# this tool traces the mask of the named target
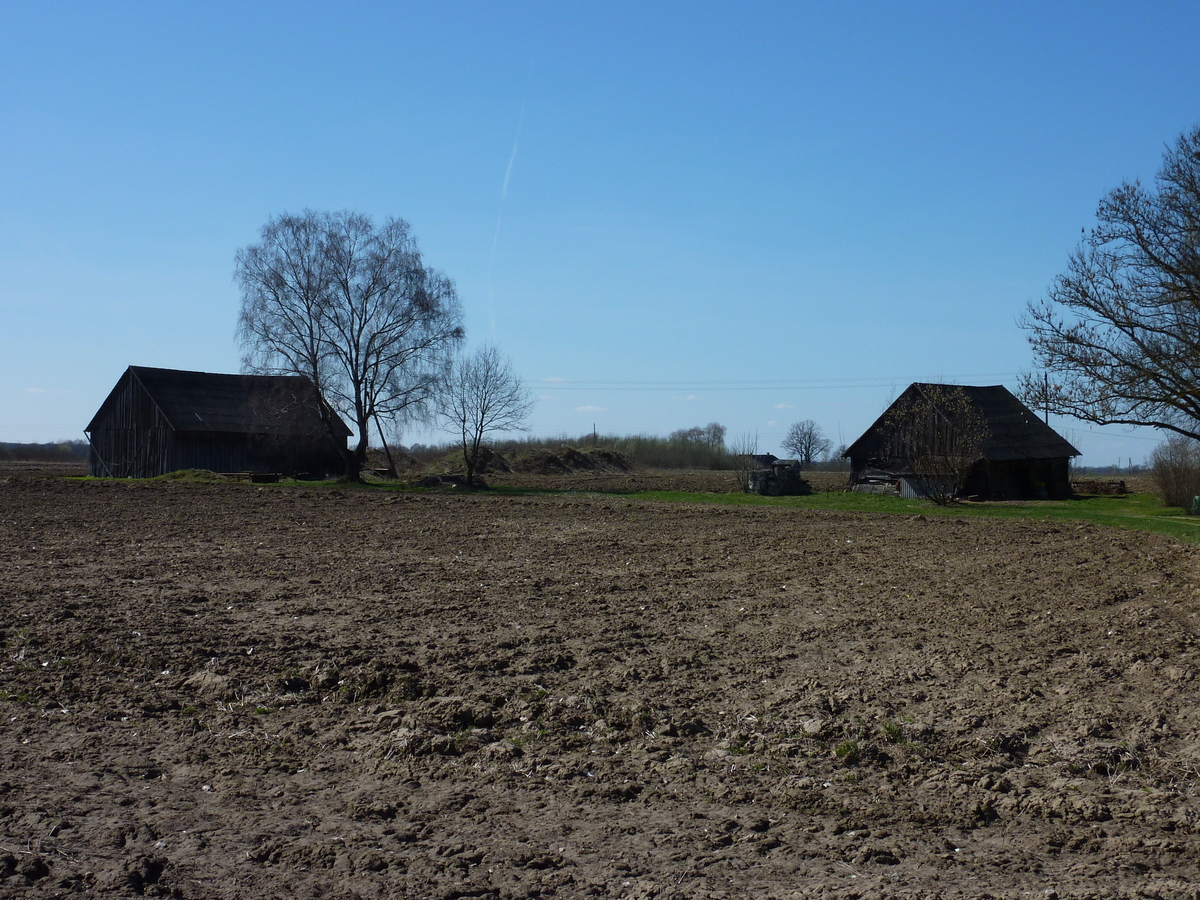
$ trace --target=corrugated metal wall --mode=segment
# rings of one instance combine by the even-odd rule
[[[944,494],[953,489],[953,481],[948,478],[930,478],[925,480],[925,484],[922,484],[922,479],[903,477],[900,481],[900,496],[905,499],[925,499],[927,495],[926,488],[931,488]]]

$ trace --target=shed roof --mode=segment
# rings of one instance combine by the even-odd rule
[[[177,432],[194,432],[311,435],[325,433],[319,410],[324,403],[311,380],[304,376],[219,374],[135,366],[130,366],[126,374],[140,384],[165,418]],[[121,388],[120,381],[85,431],[93,431],[109,401]],[[331,409],[337,436],[347,436],[352,432]]]
[[[912,383],[892,406],[914,393],[933,388],[943,389],[952,388],[961,389],[986,420],[988,428],[988,436],[982,449],[982,458],[991,461],[1060,458],[1080,455],[1079,451],[1045,423],[1003,385],[981,386],[938,385],[927,383]],[[874,451],[888,415],[886,410],[867,431],[846,450],[844,456],[867,456]]]

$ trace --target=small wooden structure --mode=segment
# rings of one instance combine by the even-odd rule
[[[1070,497],[1072,493],[1069,471],[1069,460],[1080,453],[1003,386],[962,386],[913,383],[864,434],[848,447],[844,455],[851,460],[851,483],[854,490],[873,492],[898,492],[905,496],[915,496],[912,465],[907,458],[890,456],[887,449],[895,443],[889,439],[889,413],[919,393],[934,394],[961,390],[986,423],[987,435],[982,445],[981,458],[971,467],[962,494],[1001,499],[1050,499]]]
[[[152,477],[183,469],[201,469],[227,473],[272,473],[321,477],[345,470],[341,449],[351,432],[319,394],[311,380],[301,376],[230,375],[129,366],[86,428],[90,443],[89,473],[97,477]]]
[[[771,456],[771,462],[767,467],[757,468],[750,472],[747,487],[747,492],[770,496],[786,496],[807,495],[812,493],[811,486],[801,477],[801,463],[797,460],[780,459]]]

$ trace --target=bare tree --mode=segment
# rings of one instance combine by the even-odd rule
[[[669,440],[702,444],[714,450],[721,449],[724,445],[727,428],[719,423],[711,422],[705,427],[696,426],[691,428],[676,430],[669,435]]]
[[[454,365],[441,398],[439,412],[446,428],[459,436],[468,483],[473,485],[483,439],[492,433],[522,430],[534,403],[507,360],[493,346],[484,346]]]
[[[915,384],[891,406],[885,419],[886,444],[881,450],[881,456],[907,461],[911,479],[923,495],[938,505],[948,505],[964,487],[972,469],[980,460],[989,431],[985,417],[972,401],[968,393],[958,386],[937,384]]]
[[[1100,202],[1097,224],[1070,258],[1067,271],[1056,279],[1046,300],[1028,306],[1021,323],[1034,350],[1036,365],[1045,372],[1023,376],[1021,397],[1031,405],[1099,424],[1148,425],[1200,440],[1200,239],[1200,127],[1182,135],[1166,152],[1153,190],[1144,189],[1138,182],[1122,184]]]
[[[739,489],[744,492],[750,492],[750,476],[757,467],[755,458],[758,453],[758,433],[745,432],[734,440],[730,451],[736,462],[734,473]]]
[[[724,446],[725,436],[727,431],[726,427],[716,422],[711,422],[704,428],[704,441],[714,450],[722,449]]]
[[[443,274],[425,266],[405,220],[387,218],[378,229],[369,217],[353,212],[320,213],[309,211],[296,215],[285,214],[272,219],[262,228],[260,242],[238,250],[234,275],[243,292],[238,337],[244,351],[243,368],[250,372],[307,375],[334,408],[355,423],[357,445],[343,448],[347,478],[357,481],[366,456],[370,425],[428,419],[454,351],[463,338],[460,305],[452,282]]]
[[[850,469],[850,462],[846,455],[849,445],[844,442],[835,449],[830,452],[826,458],[825,467],[828,471],[841,472],[848,472]]]
[[[814,462],[830,449],[831,443],[825,436],[822,430],[812,419],[794,423],[790,428],[782,444],[783,447],[793,453],[805,469],[811,468]]]

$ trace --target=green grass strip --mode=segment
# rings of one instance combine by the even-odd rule
[[[844,492],[815,494],[801,497],[765,497],[749,494],[712,494],[681,492],[642,492],[625,496],[657,501],[725,504],[904,515],[976,516],[1043,521],[1057,520],[1089,523],[1168,535],[1192,543],[1200,543],[1200,517],[1190,516],[1182,510],[1165,506],[1155,494],[1133,493],[1123,496],[1077,496],[1068,500],[1040,501],[1003,501],[956,503],[943,507],[921,500],[908,500],[892,496]]]
[[[818,493],[800,497],[770,497],[741,493],[713,493],[678,491],[606,492],[498,486],[487,489],[484,493],[517,496],[617,496],[644,501],[821,510],[880,514],[942,516],[980,516],[996,518],[1081,522],[1167,535],[1189,543],[1200,544],[1200,516],[1192,516],[1180,509],[1165,506],[1156,494],[1132,493],[1122,496],[1077,496],[1068,500],[1040,501],[1003,501],[956,503],[942,508],[928,501],[903,499],[895,496],[846,492]],[[445,489],[416,488],[400,483],[376,482],[354,485],[331,481],[323,482],[282,481],[270,484],[255,484],[259,488],[283,488],[296,487],[430,493],[446,493]],[[210,479],[187,472],[176,480],[205,481]],[[70,477],[77,481],[112,480]]]

